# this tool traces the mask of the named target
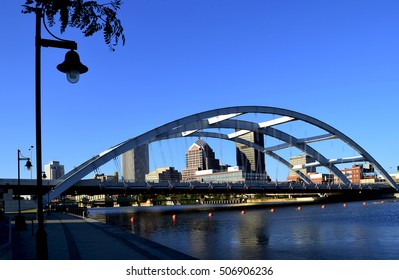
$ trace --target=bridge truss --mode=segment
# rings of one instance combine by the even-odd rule
[[[188,116],[168,123],[133,138],[127,140],[91,158],[62,177],[60,183],[48,194],[44,195],[45,200],[58,197],[85,176],[96,170],[101,166],[128,151],[143,145],[158,141],[175,138],[190,137],[207,137],[240,143],[251,147],[271,157],[297,173],[306,186],[314,186],[311,180],[299,170],[307,166],[299,168],[293,165],[286,159],[277,154],[276,151],[288,148],[294,147],[315,160],[312,166],[322,166],[326,168],[340,180],[339,186],[349,188],[353,185],[336,165],[351,162],[370,162],[380,174],[393,189],[398,190],[398,186],[392,178],[376,160],[363,148],[339,130],[313,117],[294,111],[275,107],[255,106],[236,106],[206,111]],[[309,144],[328,140],[339,139],[359,154],[357,156],[335,159],[328,158]],[[325,131],[320,135],[303,138],[298,138],[291,134],[275,128],[286,123],[293,123],[299,121],[304,122]],[[262,147],[238,137],[250,132],[256,132],[280,140],[283,144],[267,147]],[[252,114],[268,116],[273,118],[262,122],[253,122],[249,116]]]

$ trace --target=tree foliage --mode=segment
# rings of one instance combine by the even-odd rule
[[[86,37],[91,36],[95,33],[102,30],[105,43],[109,46],[111,50],[115,50],[114,48],[121,41],[124,46],[125,42],[125,38],[121,22],[117,17],[117,10],[119,10],[122,3],[122,0],[110,0],[105,3],[97,3],[100,1],[70,0],[25,0],[22,12],[25,13],[34,13],[38,8],[43,10],[45,19],[49,26],[53,26],[55,24],[58,16],[60,24],[60,30],[62,34],[65,31],[67,27],[79,28]]]

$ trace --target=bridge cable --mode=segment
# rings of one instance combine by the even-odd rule
[[[117,181],[118,180],[119,182],[119,175],[122,176],[122,173],[119,160],[119,156],[118,156],[114,158],[114,163],[117,169],[118,175]]]
[[[267,180],[268,173],[267,168],[268,164],[267,163],[267,159],[266,157],[267,153],[264,153],[265,161],[265,172],[266,178]],[[266,151],[267,143],[267,139],[268,139],[266,134],[263,134],[264,140],[264,148]]]
[[[100,167],[97,167],[94,171],[95,175],[99,175],[101,172]]]
[[[264,157],[265,155],[260,150],[253,148],[257,154],[256,168],[255,171],[259,175],[263,171],[262,168],[262,156]],[[256,142],[259,143],[260,137],[262,137],[264,138],[263,134],[259,133],[259,130],[256,134]],[[264,140],[263,141],[264,143]]]
[[[152,158],[151,162],[155,162],[153,163],[154,167],[154,169],[155,171],[158,167],[157,161],[155,155],[154,151],[153,150],[153,143],[150,143],[149,145],[151,157]]]
[[[262,168],[262,155],[264,158],[264,154],[260,150],[253,148],[257,154],[257,157],[256,166],[257,164],[255,172],[258,173],[257,176],[261,174]],[[260,137],[263,137],[264,139],[263,133],[262,135],[259,131],[259,129],[256,134],[256,142],[259,143]]]
[[[279,166],[279,162],[276,162],[276,172],[275,181],[278,182],[278,176]],[[277,139],[276,136],[276,131],[274,128],[273,133],[274,140]],[[273,119],[275,119],[275,114],[272,115]]]
[[[289,123],[290,134],[289,137],[290,139],[289,148],[290,146],[289,150],[290,148],[289,154],[290,152],[290,158],[289,158],[291,161],[292,157],[292,145],[293,147],[292,142],[292,123]],[[288,168],[288,176],[286,177],[290,176],[291,172],[293,173],[293,172],[292,168]]]
[[[256,178],[258,178],[260,179],[262,168],[262,161],[263,163],[264,161],[264,156],[263,152],[257,149],[253,148],[255,153],[257,154],[256,157],[256,164],[255,168]],[[255,135],[256,139],[255,140],[255,144],[256,142],[257,146],[260,141],[260,137],[263,137],[263,144],[264,142],[264,134],[260,132],[259,128],[258,128]],[[256,111],[255,115],[255,119],[258,120],[258,114]],[[263,161],[262,160],[262,155],[263,157]]]
[[[219,145],[220,153],[220,162],[222,165],[223,161],[223,142],[221,136],[221,129],[219,125],[218,129],[219,139],[220,147]]]
[[[240,158],[241,166],[241,167],[246,174],[247,170],[247,165],[245,160],[246,158],[244,153],[238,149],[238,140],[239,136],[235,136],[234,139],[235,143],[236,155],[236,163],[238,166],[238,161]],[[235,129],[235,132],[238,132],[239,130],[240,129]],[[238,120],[235,121],[238,123]],[[238,151],[238,156],[237,154]]]
[[[163,165],[163,167],[166,167],[167,166],[166,161],[165,155],[163,149],[163,147],[161,141],[158,141],[158,144],[160,149]]]
[[[173,154],[170,143],[170,141],[168,138],[167,143],[168,148],[170,159],[171,157],[171,161],[172,165],[171,166],[175,167],[174,157]],[[177,141],[175,137],[175,142]]]
[[[145,174],[150,172],[149,167],[149,144],[144,144],[141,146],[139,146],[136,148],[138,152],[138,156],[140,159],[138,162],[138,169],[142,172],[140,173],[144,173],[144,181],[145,179]],[[145,152],[146,156],[141,156],[141,152],[142,153]],[[135,178],[136,180],[137,182],[137,178]],[[137,158],[137,156],[134,157]]]
[[[307,155],[307,143],[306,145],[307,141],[307,129],[305,129],[305,133],[304,142],[305,143],[304,148],[305,155]]]

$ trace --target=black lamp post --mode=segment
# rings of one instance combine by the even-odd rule
[[[50,198],[49,200],[49,196],[50,190],[49,192],[49,187],[47,187],[47,202],[49,205]],[[47,179],[47,176],[44,170],[42,173],[42,179],[45,180]],[[49,182],[46,184],[49,185]]]
[[[33,160],[32,153],[34,146],[30,146],[29,150],[30,152],[30,156],[31,160]],[[32,169],[34,168],[31,168],[30,171],[30,179],[32,179]]]
[[[18,194],[18,214],[15,218],[15,229],[18,230],[22,230],[26,229],[25,216],[24,217],[21,213],[21,196],[22,195]],[[20,191],[20,161],[25,160],[26,162],[25,167],[29,170],[32,168],[32,164],[30,160],[30,159],[31,158],[23,157],[20,150],[18,148],[18,191]]]
[[[77,48],[77,43],[73,41],[59,39],[50,33],[47,28],[46,28],[50,35],[51,35],[58,40],[41,39],[41,21],[43,18],[43,10],[40,8],[36,8],[36,28],[35,51],[35,74],[36,78],[35,83],[35,101],[36,123],[36,161],[37,169],[37,210],[38,228],[36,234],[36,249],[37,259],[42,260],[48,259],[47,234],[44,227],[43,202],[42,166],[42,150],[41,127],[41,47],[50,47],[68,49],[70,50],[65,57],[65,61],[56,67],[57,69],[67,74],[67,79],[72,83],[76,83],[79,79],[79,74],[82,74],[88,71],[88,68],[81,63],[78,55],[75,51]]]

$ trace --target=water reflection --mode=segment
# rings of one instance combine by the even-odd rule
[[[399,253],[397,249],[399,245],[399,204],[392,200],[393,203],[385,203],[369,202],[366,207],[360,203],[349,203],[346,208],[339,204],[330,204],[323,210],[320,205],[304,206],[300,212],[295,207],[285,207],[279,208],[273,213],[264,209],[247,209],[245,216],[236,210],[232,211],[222,210],[214,212],[214,216],[208,216],[208,212],[176,213],[176,220],[172,219],[172,213],[154,212],[134,212],[122,214],[98,216],[93,218],[103,219],[109,224],[123,227],[133,233],[160,243],[201,259],[378,259],[399,259]],[[134,223],[130,221],[134,216]]]

